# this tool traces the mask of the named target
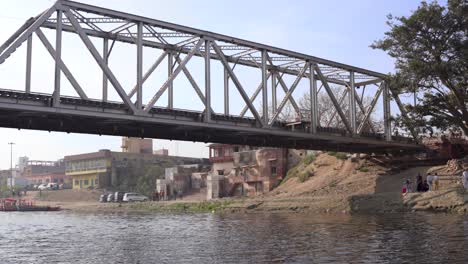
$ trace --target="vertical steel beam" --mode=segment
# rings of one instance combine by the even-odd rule
[[[173,108],[173,80],[171,80],[168,84],[168,108],[171,109]],[[171,52],[169,52],[168,55],[168,78],[173,74],[174,58],[174,54]]]
[[[205,40],[205,58],[204,56],[205,62],[205,116],[204,121],[206,122],[210,122],[211,120],[211,66],[210,64],[211,54],[210,52],[211,44],[210,40]]]
[[[229,115],[229,76],[227,70],[224,70],[224,113],[225,115]]]
[[[285,95],[283,99],[280,103],[277,110],[274,112],[273,116],[269,122],[267,123],[270,125],[272,125],[278,117],[289,99],[292,98],[292,94],[299,83],[302,79],[308,67],[307,68],[307,64],[305,64],[303,68],[299,74],[297,76],[295,80],[288,91]]]
[[[26,65],[26,72],[25,91],[26,93],[30,93],[31,89],[31,81],[32,61],[32,35],[30,35],[27,40],[27,46]]]
[[[108,80],[106,75],[104,71],[102,71],[102,100],[103,102],[107,102],[108,98]],[[103,41],[103,59],[106,65],[108,65],[109,46],[109,42],[108,38],[104,38]]]
[[[262,50],[262,63],[261,67],[262,75],[262,90],[263,116],[263,121],[265,124],[268,123],[269,119],[268,110],[269,112],[268,103],[268,87],[267,78],[268,80],[267,73],[267,55],[268,55],[266,50]]]
[[[53,102],[53,106],[58,106],[60,103],[60,94],[61,74],[60,65],[62,46],[62,23],[63,11],[61,10],[57,10],[57,18],[56,39],[56,44],[55,51],[56,49],[55,66],[54,91]]]
[[[350,92],[348,96],[349,102],[349,110],[348,108],[349,114],[349,120],[353,136],[357,132],[356,117],[356,99],[355,94],[356,96],[355,85],[355,77],[354,72],[350,72],[350,85],[349,87],[351,91]]]
[[[390,116],[391,118],[390,107],[390,99],[389,88],[387,84],[383,82],[383,101],[384,127],[384,131],[385,139],[386,141],[390,141],[392,140],[391,129],[391,123]]]
[[[277,108],[277,90],[276,75],[277,73],[272,71],[271,73],[271,77],[272,93],[271,98],[272,96],[272,112],[276,112]]]
[[[161,87],[151,99],[147,104],[144,109],[145,112],[149,112],[165,91],[167,90],[169,83],[173,81],[182,70],[188,62],[199,49],[202,44],[203,44],[203,40],[201,38],[198,42],[187,55],[182,61],[179,65]]]
[[[143,48],[142,44],[143,38],[143,24],[144,23],[140,22],[137,27],[137,42],[136,40],[137,47],[137,91],[136,108],[139,110],[143,109],[142,108],[143,90]]]
[[[61,59],[57,57],[57,54],[51,43],[49,42],[44,34],[41,30],[42,29],[36,29],[36,34],[44,46],[55,61],[59,63],[60,70],[65,76],[76,91],[81,98],[84,99],[88,99],[88,98],[83,90],[76,80],[73,76],[71,72]]]
[[[313,134],[317,133],[318,121],[318,113],[317,92],[317,82],[315,78],[315,74],[314,65],[310,63],[309,65],[309,69],[310,75],[309,73],[310,89],[310,120],[311,124],[310,133],[314,133]]]

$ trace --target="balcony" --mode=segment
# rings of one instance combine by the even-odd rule
[[[229,162],[233,162],[234,160],[235,159],[231,156],[221,156],[219,157],[210,157],[210,161],[214,163]]]

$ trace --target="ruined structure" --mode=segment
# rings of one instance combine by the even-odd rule
[[[208,191],[207,195],[209,199],[225,196],[251,196],[272,190],[285,176],[287,169],[287,150],[276,148],[252,148],[247,146],[216,144],[210,144],[210,160],[213,164],[211,172],[207,179]]]

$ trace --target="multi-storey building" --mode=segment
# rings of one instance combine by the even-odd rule
[[[208,159],[169,156],[165,156],[142,153],[120,152],[113,152],[109,150],[101,150],[97,152],[67,156],[65,157],[66,169],[66,175],[72,177],[73,189],[97,188],[132,189],[136,184],[137,177],[143,176],[147,168],[156,165],[164,168],[184,164],[204,164],[209,163]]]
[[[247,146],[216,144],[210,144],[210,160],[213,164],[208,186],[208,192],[209,198],[214,198],[217,196],[251,196],[272,190],[285,176],[287,164],[287,150],[276,148],[255,148]],[[214,192],[209,190],[211,187],[217,190]]]

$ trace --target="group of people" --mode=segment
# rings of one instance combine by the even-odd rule
[[[425,180],[424,178],[424,181],[422,176],[419,172],[416,178],[416,188],[413,188],[413,183],[408,179],[405,181],[403,186],[402,193],[410,193],[416,191],[416,192],[420,192],[435,191],[439,189],[439,177],[437,173],[431,174],[433,173],[428,173]],[[468,183],[468,174],[467,176],[467,185]]]
[[[425,180],[423,180],[423,177],[419,173],[416,179],[416,192],[421,192],[434,191],[439,190],[439,181],[440,181],[439,177],[437,173],[431,174],[433,173],[428,173]],[[414,188],[412,183],[408,178],[404,183],[402,191],[402,193],[408,193],[413,192]],[[468,167],[466,167],[462,174],[462,178],[461,181],[465,189],[468,189]]]

